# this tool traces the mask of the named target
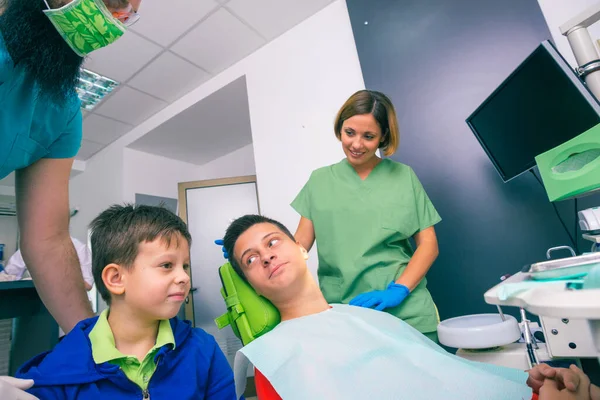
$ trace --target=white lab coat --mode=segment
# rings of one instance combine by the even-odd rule
[[[94,283],[92,272],[92,268],[91,253],[87,245],[81,242],[75,238],[71,237],[71,238],[79,259],[83,276],[85,282],[92,286]],[[19,249],[9,260],[4,270],[8,274],[14,276],[16,280],[22,279],[24,274],[27,269],[20,251]]]

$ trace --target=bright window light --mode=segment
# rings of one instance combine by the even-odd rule
[[[85,110],[91,110],[108,94],[119,85],[119,82],[82,68],[80,72],[80,75],[78,83],[76,87],[77,93],[81,101],[81,108]]]

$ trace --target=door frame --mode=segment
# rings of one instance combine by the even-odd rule
[[[179,205],[178,213],[180,218],[188,225],[187,208],[187,199],[186,194],[187,190],[221,186],[226,186],[239,184],[254,183],[256,190],[257,207],[260,214],[260,203],[258,193],[258,185],[256,175],[248,175],[244,176],[194,181],[178,183],[178,201]],[[193,326],[195,327],[193,293],[191,289],[189,294],[185,302],[184,312],[185,318],[191,321]],[[190,265],[190,283],[192,289],[194,286],[193,283],[192,269]]]

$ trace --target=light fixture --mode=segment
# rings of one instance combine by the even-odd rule
[[[88,111],[92,110],[103,98],[119,85],[119,82],[82,68],[80,74],[76,88],[77,93],[81,101],[81,108]]]

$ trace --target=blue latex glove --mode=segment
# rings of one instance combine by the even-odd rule
[[[223,255],[225,259],[229,259],[229,256],[227,251],[224,245],[224,243],[223,239],[219,239],[214,241],[214,243],[217,245],[222,246],[222,249]]]
[[[385,290],[374,291],[368,292],[358,295],[349,302],[350,305],[368,308],[373,308],[376,310],[381,311],[387,308],[398,306],[410,294],[410,290],[405,286],[401,284],[398,284],[392,281]]]

